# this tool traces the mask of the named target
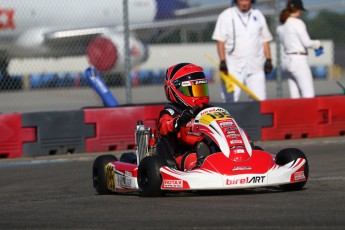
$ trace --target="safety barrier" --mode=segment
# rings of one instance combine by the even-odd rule
[[[23,154],[23,142],[35,141],[35,128],[22,128],[22,114],[0,114],[0,158],[12,158],[21,157]]]
[[[280,140],[289,139],[310,138],[319,136],[318,131],[318,124],[319,118],[318,107],[316,98],[309,99],[280,99],[261,101],[261,114],[272,114],[273,123],[271,127],[266,127],[262,128],[262,140]]]
[[[318,130],[319,136],[345,136],[345,96],[330,96],[328,97],[318,97],[317,100],[319,112],[321,116],[318,126]]]
[[[117,150],[129,149],[133,149],[135,144],[134,135],[134,130],[138,120],[142,120],[146,126],[155,127],[159,113],[163,109],[162,105],[149,105],[145,106],[138,106],[120,107],[110,108],[88,109],[84,109],[85,119],[85,123],[94,126],[96,131],[96,135],[86,139],[86,152],[93,152]]]
[[[142,120],[145,125],[156,129],[159,113],[163,108],[163,104],[156,104],[152,105],[127,105],[109,108],[87,108],[76,111],[63,111],[41,112],[18,114],[0,114],[0,158],[12,158],[24,156],[38,156],[71,153],[94,152],[133,149],[135,144],[134,135],[134,129],[138,120]],[[215,103],[214,106],[223,107],[229,111],[239,124],[248,134],[252,140],[277,140],[334,136],[340,136],[345,135],[345,96],[328,96],[309,99],[278,99],[259,102],[223,103]]]
[[[23,148],[23,156],[35,156],[50,155],[83,152],[85,152],[85,140],[87,137],[94,136],[94,132],[93,127],[84,123],[84,114],[82,110],[78,111],[64,111],[44,112],[28,113],[22,114],[22,127],[31,127],[36,129],[36,139],[34,142],[24,143]]]

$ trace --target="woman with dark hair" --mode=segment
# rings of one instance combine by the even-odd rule
[[[307,60],[308,54],[308,49],[314,49],[317,56],[323,53],[321,44],[319,40],[311,40],[304,22],[300,18],[303,11],[306,11],[301,0],[289,0],[286,8],[281,11],[280,18],[281,25],[277,29],[277,35],[278,35],[284,50],[283,53],[283,68],[288,72],[288,80],[290,95],[291,98],[310,98],[315,96],[312,74]]]

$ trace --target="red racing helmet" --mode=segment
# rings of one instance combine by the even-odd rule
[[[209,99],[208,82],[204,74],[202,67],[189,63],[181,63],[176,65],[172,66],[167,69],[166,76],[164,83],[164,87],[167,99],[172,102],[191,107],[192,108],[197,105],[209,103]]]

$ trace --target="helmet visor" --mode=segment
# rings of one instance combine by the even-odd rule
[[[209,96],[208,86],[207,81],[207,79],[201,79],[197,80],[193,80],[180,82],[177,86],[175,85],[178,91],[182,93],[183,95],[193,97],[204,97]]]

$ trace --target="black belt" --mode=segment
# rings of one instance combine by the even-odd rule
[[[308,53],[306,52],[294,52],[290,53],[286,53],[289,55],[308,55]]]

